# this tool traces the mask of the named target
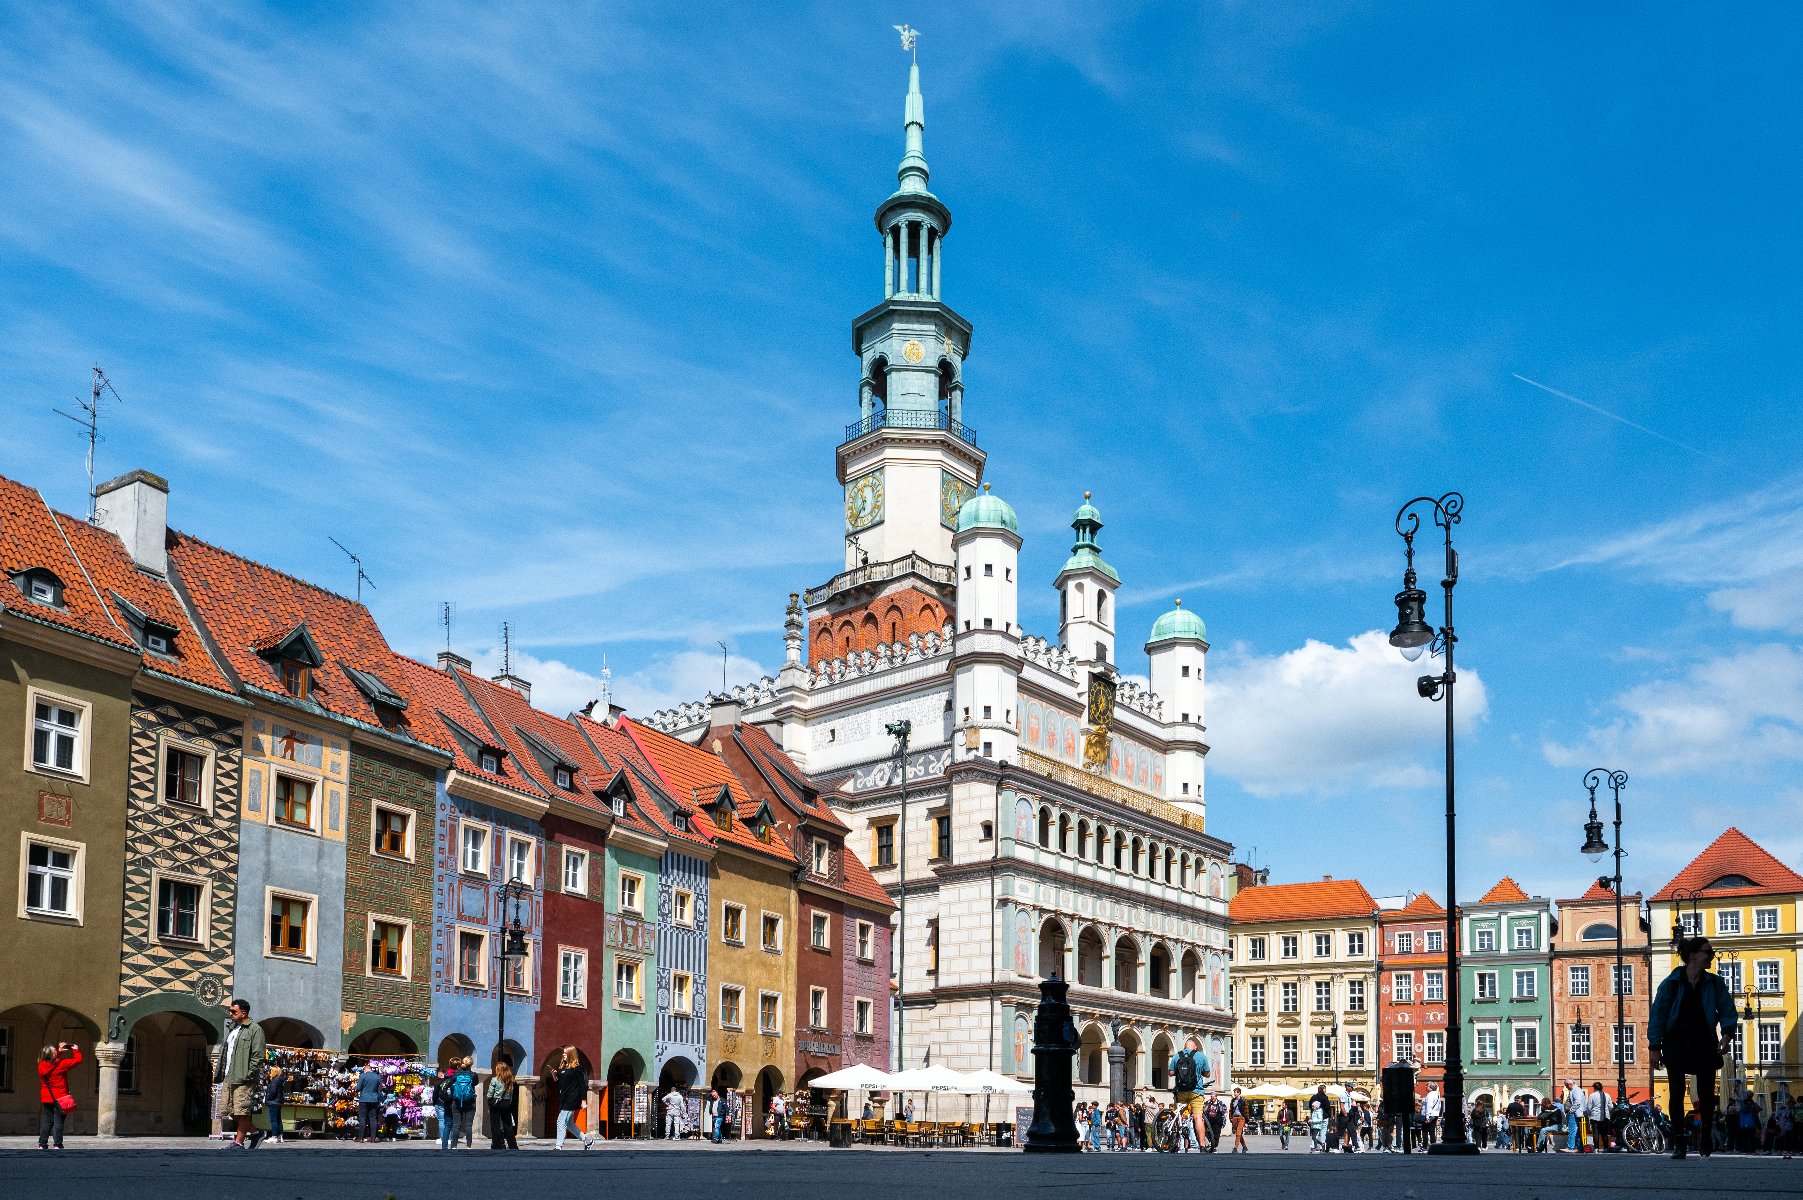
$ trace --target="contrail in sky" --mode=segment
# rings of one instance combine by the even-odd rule
[[[1511,373],[1513,378],[1636,430],[1652,436],[1705,459],[1726,466],[1734,465],[1725,460],[1702,450],[1588,402],[1516,373]]]

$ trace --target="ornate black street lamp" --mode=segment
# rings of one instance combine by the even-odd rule
[[[894,958],[896,966],[896,1056],[897,1070],[906,1070],[905,1041],[905,967],[907,948],[906,932],[907,862],[906,858],[908,822],[907,805],[907,756],[912,722],[908,720],[896,720],[887,724],[886,731],[895,741],[894,755],[900,787],[900,812],[898,822],[897,861],[898,933]]]
[[[1684,923],[1682,919],[1687,902],[1698,934],[1702,934],[1702,923],[1700,915],[1700,890],[1694,889],[1678,888],[1671,891],[1669,898],[1672,908],[1672,928],[1670,942],[1675,950],[1678,943],[1684,935]]]
[[[497,955],[500,971],[497,990],[498,996],[498,1035],[495,1055],[497,1059],[508,1058],[509,1066],[517,1070],[520,1064],[513,1063],[507,1054],[505,1033],[507,984],[512,962],[526,957],[528,953],[524,930],[519,917],[519,903],[529,890],[529,884],[517,878],[507,881],[500,890],[501,910],[501,924],[498,931],[499,951]]]
[[[1594,863],[1612,851],[1614,858],[1614,874],[1599,878],[1599,884],[1613,891],[1615,902],[1615,953],[1614,986],[1617,1002],[1617,1018],[1613,1045],[1617,1069],[1617,1104],[1627,1104],[1627,1092],[1624,1047],[1626,1024],[1625,1020],[1623,894],[1621,829],[1622,825],[1621,791],[1628,779],[1625,772],[1596,767],[1585,774],[1584,783],[1589,793],[1590,809],[1585,827],[1586,839],[1581,851]],[[1596,804],[1597,787],[1605,782],[1610,786],[1614,801],[1614,835],[1612,847],[1603,837],[1603,824],[1598,815]],[[1620,1150],[1619,1142],[1612,1140],[1610,1150]]]
[[[1405,544],[1406,564],[1403,589],[1394,597],[1399,620],[1388,641],[1411,663],[1425,652],[1444,653],[1444,674],[1419,677],[1417,691],[1423,698],[1445,702],[1446,869],[1447,873],[1446,937],[1448,1024],[1445,1072],[1445,1114],[1441,1142],[1428,1148],[1431,1154],[1474,1154],[1479,1150],[1467,1137],[1464,1109],[1457,924],[1454,709],[1454,651],[1453,596],[1458,574],[1458,557],[1452,543],[1452,527],[1460,522],[1464,497],[1453,491],[1436,498],[1424,495],[1408,502],[1398,512],[1395,525]],[[1413,561],[1414,538],[1422,523],[1413,508],[1425,504],[1431,506],[1435,526],[1444,530],[1444,622],[1437,631],[1425,619],[1426,593],[1418,587]]]

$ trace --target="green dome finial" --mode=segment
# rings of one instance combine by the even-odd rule
[[[1002,529],[1018,535],[1018,522],[1015,512],[1010,505],[999,497],[990,494],[990,484],[985,482],[981,493],[968,500],[960,507],[955,524],[957,533],[972,529]]]
[[[1153,626],[1147,643],[1148,647],[1164,642],[1180,640],[1197,640],[1206,642],[1207,638],[1205,623],[1192,611],[1182,609],[1182,599],[1177,599],[1172,610],[1160,616]]]

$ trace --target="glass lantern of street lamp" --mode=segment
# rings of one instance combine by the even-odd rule
[[[1600,861],[1608,852],[1608,847],[1603,837],[1603,824],[1598,818],[1593,804],[1589,820],[1585,823],[1586,839],[1581,851],[1585,855],[1593,862]]]
[[[1389,644],[1398,649],[1406,661],[1417,661],[1434,640],[1434,630],[1424,620],[1426,596],[1424,591],[1415,586],[1415,574],[1411,568],[1405,576],[1405,588],[1394,597],[1398,612],[1398,624],[1389,636]]]
[[[527,956],[528,950],[524,937],[524,929],[516,917],[507,930],[502,953],[503,957],[509,959],[523,958]]]

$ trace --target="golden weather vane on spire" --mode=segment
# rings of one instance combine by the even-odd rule
[[[902,50],[912,53],[917,62],[916,42],[920,32],[907,23],[891,27],[900,34]]]

